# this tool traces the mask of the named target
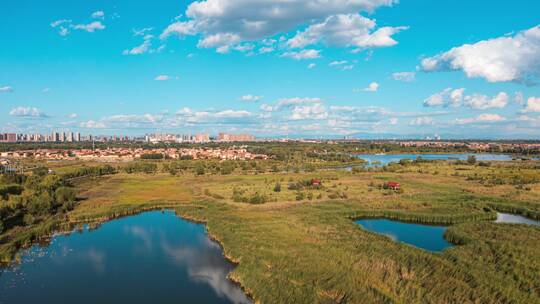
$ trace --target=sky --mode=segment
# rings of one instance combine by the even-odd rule
[[[147,133],[250,133],[260,137],[338,138],[348,136],[363,138],[422,137],[439,135],[443,138],[540,139],[540,2],[533,0],[498,1],[432,0],[211,0],[188,1],[172,0],[151,1],[109,0],[76,1],[70,0],[4,0],[0,8],[0,132],[41,133],[72,131],[97,135],[143,135]]]

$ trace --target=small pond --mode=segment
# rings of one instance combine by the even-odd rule
[[[497,216],[496,223],[506,223],[525,224],[539,226],[540,226],[540,220],[535,220],[531,219],[518,215],[503,213],[498,213]]]
[[[246,303],[250,302],[240,288],[225,277],[235,267],[223,257],[221,247],[207,237],[204,226],[181,219],[172,212],[161,212],[157,211],[124,218],[105,223],[98,229],[54,237],[48,247],[34,246],[23,254],[22,263],[0,271],[0,303]]]
[[[443,236],[447,227],[443,226],[426,225],[413,223],[407,223],[398,221],[383,219],[362,219],[355,222],[361,225],[366,230],[386,235],[395,241],[402,242],[433,252],[439,252],[453,245],[445,240]]]
[[[362,219],[355,222],[360,225],[366,230],[385,235],[396,241],[406,243],[422,249],[434,252],[439,252],[454,245],[444,239],[444,234],[448,226],[443,226],[427,225],[423,224],[409,223],[385,219]],[[497,213],[497,218],[496,223],[505,223],[524,224],[540,226],[540,221],[531,219],[518,215],[502,213]]]

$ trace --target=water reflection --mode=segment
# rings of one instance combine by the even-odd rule
[[[177,217],[171,212],[150,212],[140,215],[117,220],[104,224],[100,229],[64,236],[55,236],[48,247],[43,248],[36,246],[24,253],[22,264],[1,271],[0,280],[0,303],[63,303],[68,302],[87,303],[112,302],[125,303],[174,302],[197,303],[250,303],[248,299],[239,287],[226,278],[234,266],[223,258],[221,248],[206,236],[204,226],[185,221]]]
[[[232,284],[226,277],[231,269],[231,265],[225,265],[220,256],[213,253],[222,251],[219,245],[207,238],[201,239],[201,245],[207,249],[202,252],[189,247],[175,246],[165,241],[161,244],[164,252],[171,257],[176,264],[182,266],[187,266],[187,271],[190,279],[196,282],[202,282],[211,286],[218,295],[225,297],[235,303],[249,303],[249,301],[241,290]]]
[[[531,225],[540,226],[540,221],[531,219],[518,215],[502,213],[497,213],[497,218],[495,222],[500,223],[507,223],[526,224]]]
[[[429,251],[438,252],[443,250],[453,245],[444,239],[444,233],[447,227],[443,226],[425,225],[402,222],[384,219],[362,219],[355,222],[367,230],[385,235],[395,241],[403,242]]]

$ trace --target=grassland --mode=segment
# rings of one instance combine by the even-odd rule
[[[410,164],[357,172],[341,170],[327,170],[305,173],[273,173],[243,174],[236,170],[230,175],[196,175],[188,172],[175,176],[163,173],[151,174],[120,174],[76,181],[82,200],[73,211],[31,228],[53,230],[64,225],[98,222],[155,208],[172,208],[185,218],[204,222],[210,235],[222,244],[225,255],[238,264],[229,276],[242,286],[251,297],[260,303],[539,303],[540,296],[540,229],[532,226],[491,223],[498,210],[518,213],[540,219],[540,187],[536,180],[540,175],[536,163],[505,163],[488,166],[455,165],[444,162]],[[381,216],[416,222],[455,224],[446,233],[447,239],[459,245],[436,254],[395,242],[384,236],[369,232],[354,223],[353,218]],[[237,201],[235,192],[247,197],[258,195],[265,197],[265,203],[253,204]],[[379,186],[389,179],[403,184],[403,193],[383,189]],[[313,178],[322,179],[322,187],[293,186]],[[280,192],[275,191],[276,183],[281,185]]]

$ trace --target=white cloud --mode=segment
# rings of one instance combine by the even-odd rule
[[[105,25],[104,25],[99,21],[93,21],[93,22],[86,24],[78,24],[73,26],[73,29],[79,30],[83,30],[92,33],[98,30],[103,30],[105,29]]]
[[[73,21],[68,19],[63,19],[52,22],[50,25],[53,28],[59,28],[59,35],[64,36],[68,35],[71,29],[77,30],[81,30],[92,33],[99,30],[103,30],[107,27],[100,21],[94,21],[87,24],[73,24]]]
[[[154,80],[159,81],[167,81],[171,79],[172,78],[168,75],[159,75],[155,77]]]
[[[82,122],[81,122],[79,126],[82,128],[93,129],[101,129],[106,128],[106,125],[102,122],[95,121],[93,120],[88,120],[90,121]]]
[[[42,92],[43,93],[48,93],[52,90],[51,89],[47,87],[43,89]]]
[[[73,119],[78,117],[78,114],[74,113],[70,113],[72,114],[67,115],[67,117]]]
[[[485,113],[473,118],[456,119],[454,123],[461,125],[468,124],[485,123],[489,123],[500,122],[505,120],[507,119],[497,114],[491,114]]]
[[[312,120],[325,119],[328,117],[328,113],[325,108],[321,103],[316,103],[312,105],[299,106],[295,106],[292,111],[291,120]]]
[[[495,96],[496,97],[491,98],[485,95],[478,94],[474,94],[469,96],[465,96],[464,100],[466,105],[473,109],[478,110],[484,110],[494,108],[504,108],[508,103],[509,97],[507,93],[502,92]]]
[[[154,27],[145,27],[147,28],[136,29],[132,29],[133,35],[134,36],[145,36],[154,29],[152,28]]]
[[[331,1],[309,0],[268,1],[252,0],[202,0],[193,2],[187,8],[184,20],[174,22],[165,29],[160,37],[164,39],[173,35],[185,36],[190,35],[202,35],[200,46],[215,47],[223,51],[233,44],[248,41],[262,41],[277,34],[286,32],[313,22],[322,22],[335,15],[344,15],[357,14],[363,11],[371,12],[381,6],[391,6],[396,0],[341,0]],[[381,33],[369,43],[379,43],[389,34]],[[216,39],[216,37],[227,37],[234,37],[234,39]],[[214,40],[209,44],[208,39]]]
[[[350,70],[354,69],[355,65],[353,64],[348,64],[348,61],[344,60],[340,61],[332,61],[329,65],[330,67],[334,67],[338,69],[343,71]]]
[[[95,19],[104,19],[105,15],[103,11],[97,11],[93,13],[92,13],[91,17]]]
[[[9,115],[18,117],[29,118],[43,118],[48,117],[47,115],[37,108],[33,107],[19,107],[12,109],[9,113]]]
[[[311,63],[308,65],[308,69],[314,69],[317,65],[315,63]]]
[[[240,100],[248,102],[256,102],[262,99],[263,97],[264,96],[260,96],[248,94],[249,95],[245,95],[241,97],[240,96]]]
[[[529,97],[527,101],[526,106],[524,110],[526,112],[540,112],[540,98],[538,97]]]
[[[434,122],[433,118],[429,117],[417,117],[409,122],[409,125],[414,126],[423,126],[434,125],[435,122]]]
[[[13,92],[13,90],[11,86],[0,86],[0,93],[9,93]]]
[[[138,124],[153,124],[162,121],[164,115],[158,115],[148,114],[138,115],[132,114],[126,115],[122,114],[120,115],[115,115],[104,118],[103,121],[107,123],[124,123],[133,124],[131,123]]]
[[[145,39],[142,44],[131,49],[124,50],[122,54],[125,55],[137,55],[144,54],[149,52],[151,48],[151,39]]]
[[[370,92],[377,92],[379,88],[379,84],[376,82],[372,82],[367,86],[369,87],[364,88],[363,91]]]
[[[304,31],[298,33],[292,38],[287,41],[288,46],[294,48],[303,48],[307,46],[316,44],[321,42],[330,46],[363,48],[386,47],[398,44],[391,36],[398,32],[408,27],[384,27],[372,32],[375,27],[375,21],[357,14],[340,14],[327,17],[323,22],[311,25]]]
[[[519,81],[529,82],[533,78],[540,76],[540,26],[536,26],[527,30],[519,32],[513,36],[505,36],[493,39],[485,40],[472,44],[466,44],[452,49],[439,55],[423,59],[421,63],[421,68],[425,71],[429,72],[434,71],[457,70],[462,70],[467,76],[472,78],[477,77],[483,78],[490,82]]]
[[[345,60],[341,60],[343,61],[331,61],[333,62],[329,63],[329,66],[338,66],[342,65],[347,64],[347,61]]]
[[[463,99],[464,88],[453,89],[451,88],[447,88],[442,91],[434,94],[424,100],[424,107],[444,106],[446,107],[451,106],[455,107],[460,106]]]
[[[321,57],[320,52],[319,50],[311,49],[305,49],[298,52],[294,51],[288,52],[283,53],[280,57],[284,57],[291,58],[297,60],[316,59]]]
[[[392,125],[397,125],[399,121],[397,118],[390,118],[389,120],[389,124]]]
[[[261,54],[265,54],[270,53],[275,51],[276,50],[272,47],[266,46],[267,47],[262,47],[259,49],[259,53]]]
[[[392,77],[394,80],[407,82],[411,82],[415,80],[416,74],[415,72],[396,72],[392,74]]]

